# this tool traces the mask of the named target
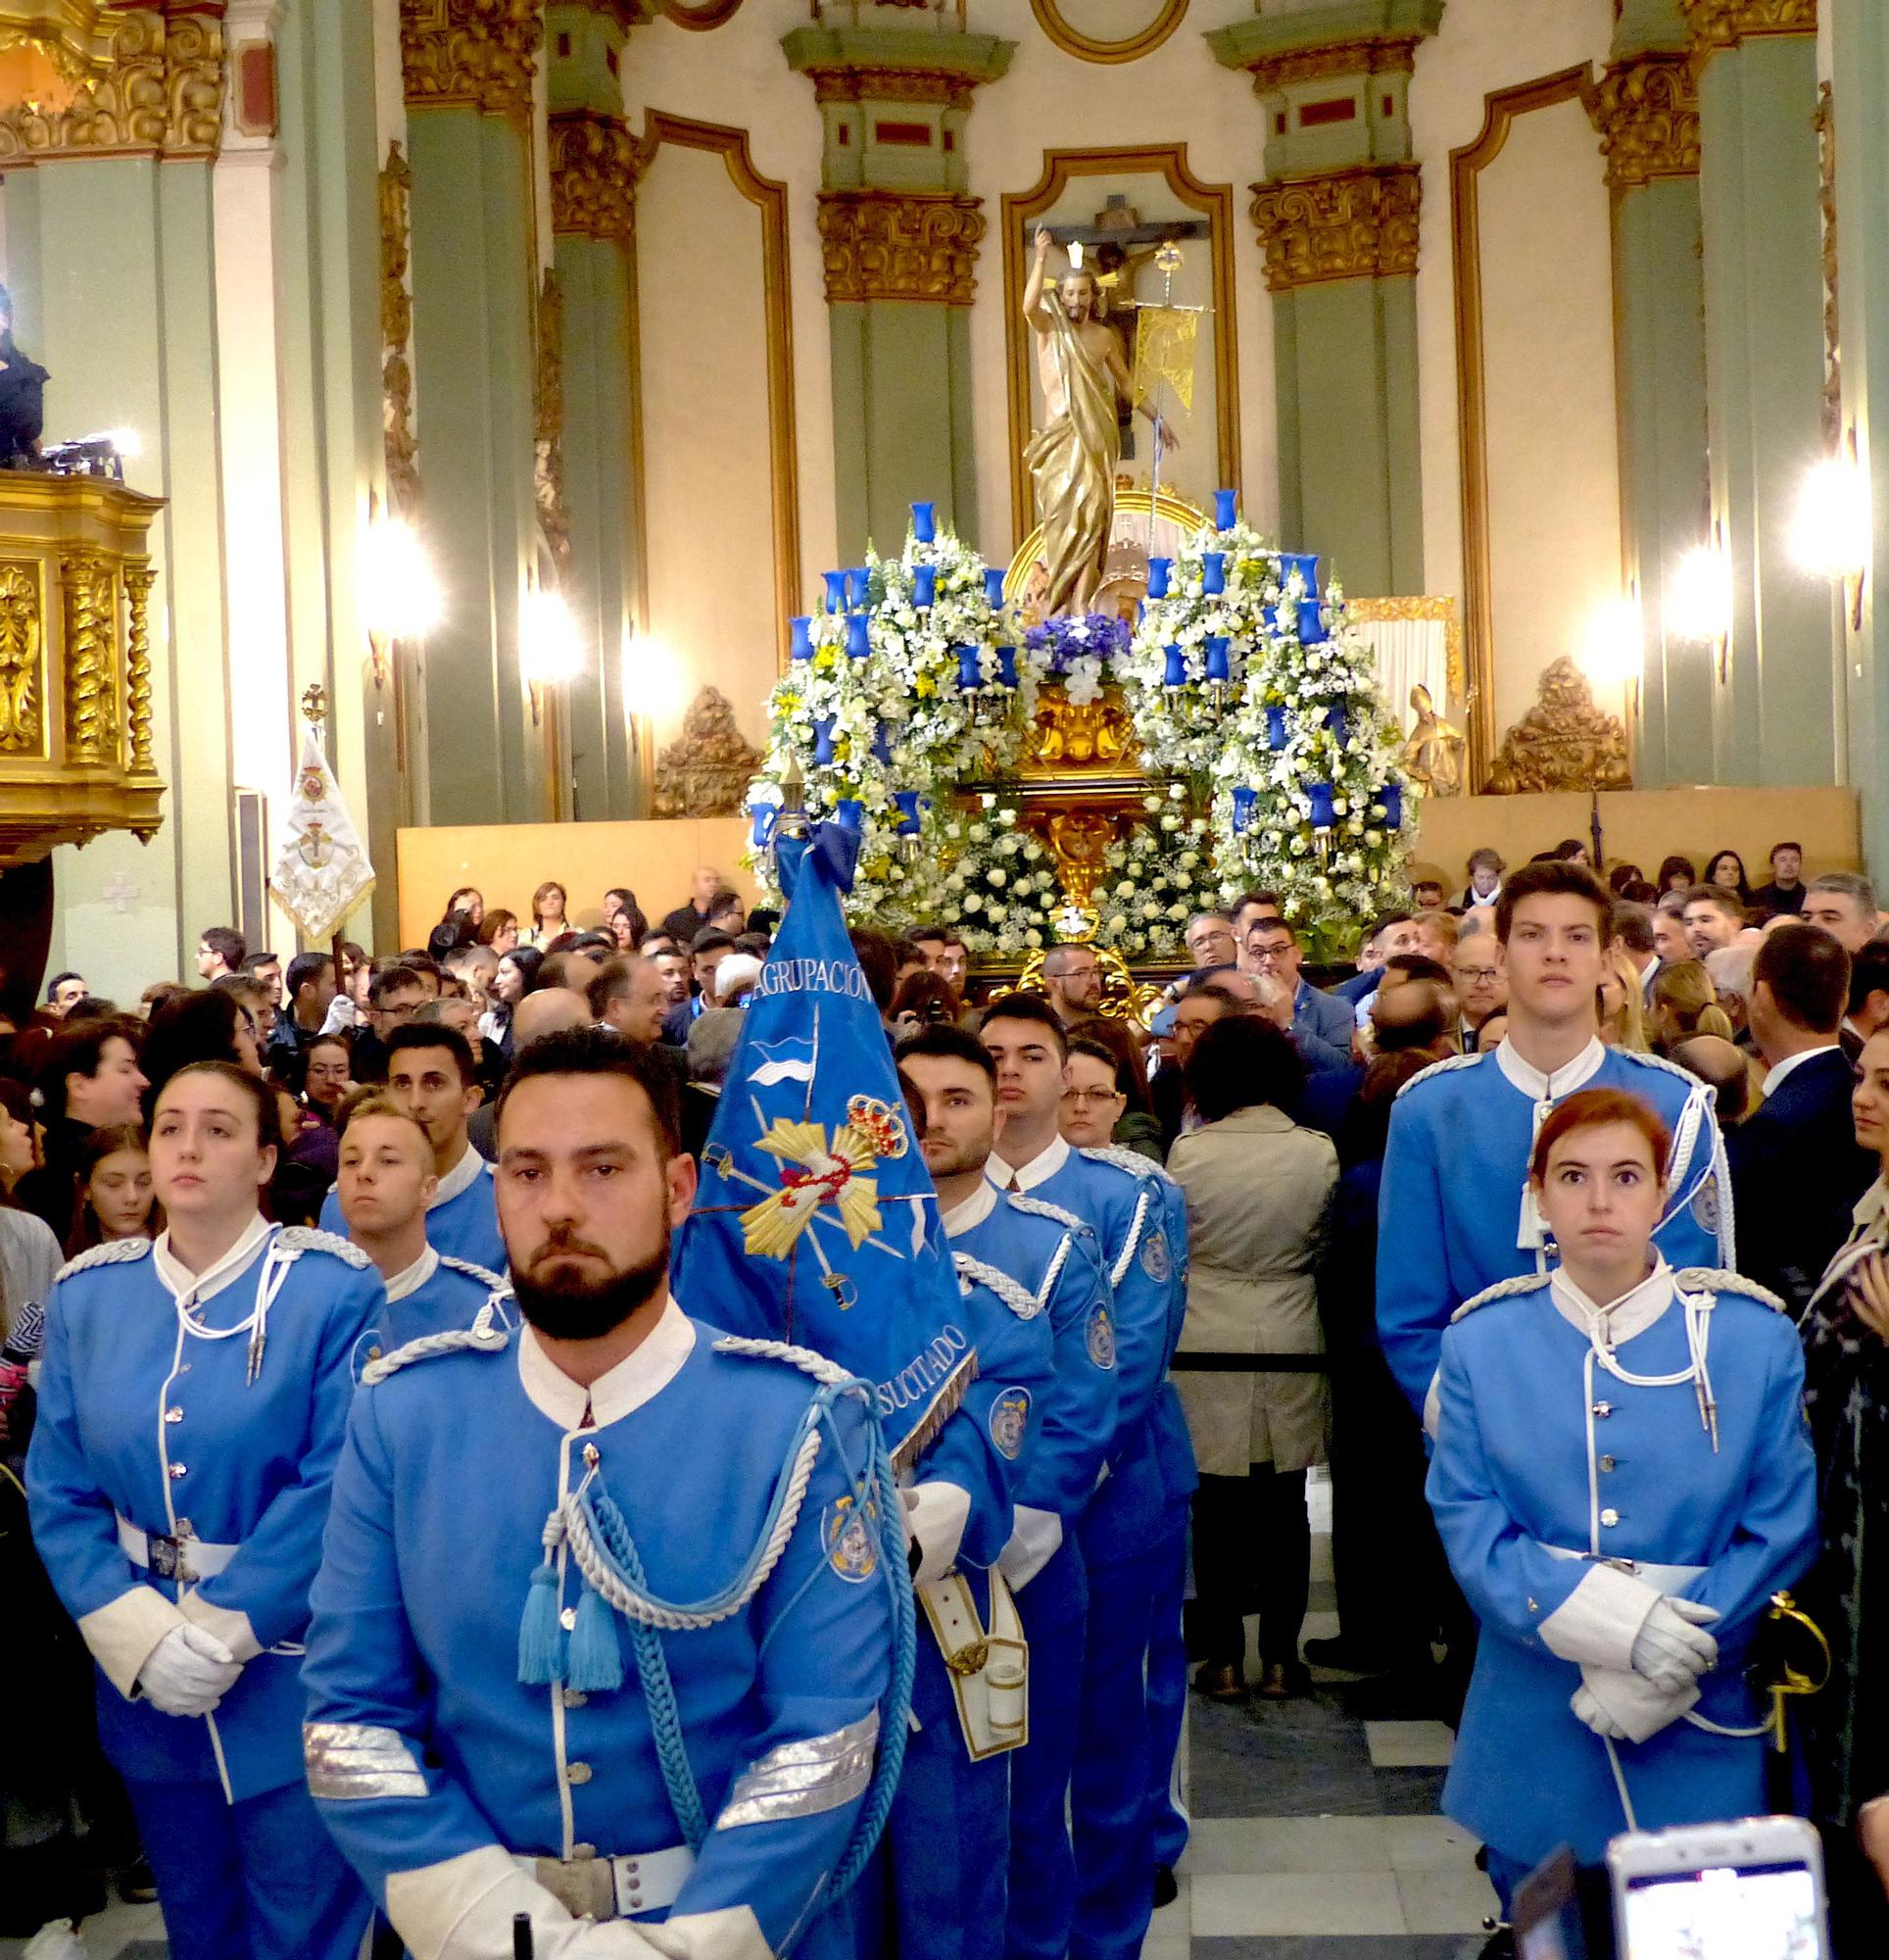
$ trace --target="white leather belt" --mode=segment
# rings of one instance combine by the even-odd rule
[[[121,1515],[116,1518],[118,1540],[128,1560],[159,1578],[190,1583],[212,1578],[225,1570],[240,1549],[240,1545],[202,1541],[193,1537],[150,1535]]]
[[[1707,1571],[1708,1567],[1701,1565],[1660,1564],[1621,1557],[1600,1556],[1545,1544],[1541,1547],[1551,1558],[1607,1564],[1666,1593],[1676,1592]]]
[[[564,1860],[513,1855],[514,1865],[557,1896],[574,1916],[603,1922],[666,1908],[676,1901],[697,1859],[685,1844],[654,1852],[607,1857],[593,1854]]]

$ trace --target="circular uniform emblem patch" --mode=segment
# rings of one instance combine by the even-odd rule
[[[1087,1330],[1087,1349],[1091,1362],[1100,1369],[1112,1369],[1115,1361],[1115,1336],[1109,1312],[1104,1304],[1096,1304],[1089,1319]]]
[[[1696,1223],[1704,1230],[1716,1236],[1719,1228],[1719,1203],[1716,1175],[1707,1177],[1692,1200],[1689,1208]]]
[[[827,1511],[822,1529],[829,1566],[842,1579],[851,1583],[863,1583],[876,1572],[878,1551],[869,1509],[862,1508],[850,1494],[837,1497]]]
[[[1157,1283],[1165,1283],[1172,1274],[1172,1261],[1165,1232],[1158,1227],[1143,1237],[1139,1254],[1140,1264],[1148,1278]]]
[[[1003,1392],[993,1404],[989,1420],[990,1433],[994,1446],[1007,1460],[1016,1461],[1023,1446],[1032,1399],[1027,1390],[1017,1387]]]

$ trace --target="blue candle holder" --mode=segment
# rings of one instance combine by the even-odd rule
[[[1187,678],[1186,657],[1181,645],[1171,644],[1165,648],[1164,685],[1170,688],[1178,688],[1184,685]]]
[[[1217,595],[1225,592],[1226,553],[1210,552],[1203,555],[1203,593],[1207,595]]]
[[[880,720],[876,724],[872,747],[872,755],[883,765],[890,766],[892,761],[891,729],[887,722]]]
[[[911,507],[913,536],[916,542],[923,544],[934,543],[936,536],[935,506],[933,502],[914,502]]]
[[[865,566],[855,566],[848,569],[845,575],[848,607],[854,609],[863,609],[867,604],[870,581],[870,569]]]
[[[892,800],[899,814],[895,833],[900,837],[916,837],[920,833],[920,793],[913,791],[894,791]]]
[[[1279,609],[1272,606],[1261,606],[1261,620],[1263,631],[1276,632],[1280,630]]]
[[[768,849],[779,813],[778,807],[772,804],[760,804],[751,807],[751,837],[752,848],[757,851]]]
[[[913,603],[916,610],[923,611],[928,610],[935,604],[938,570],[935,565],[926,564],[915,567],[913,573]]]
[[[999,685],[1007,689],[1015,689],[1017,681],[1016,649],[1012,646],[999,646],[996,650]]]
[[[1298,637],[1301,644],[1307,646],[1324,643],[1330,638],[1319,602],[1307,599],[1298,604]]]
[[[1378,800],[1384,809],[1384,824],[1387,829],[1396,830],[1401,828],[1403,812],[1403,790],[1400,784],[1393,783],[1381,788]]]
[[[1001,567],[986,567],[984,574],[985,592],[988,605],[994,611],[1001,610],[1004,603],[1003,589],[1005,573]]]
[[[958,667],[958,684],[961,691],[968,693],[974,692],[982,686],[982,677],[979,649],[971,645],[962,645],[955,649]]]
[[[1233,829],[1236,835],[1250,828],[1257,800],[1257,792],[1249,787],[1235,787],[1232,791]]]
[[[1297,572],[1303,584],[1305,595],[1314,598],[1318,596],[1318,570],[1319,559],[1316,554],[1280,554],[1280,574],[1283,585],[1293,571]]]
[[[1331,782],[1313,782],[1306,787],[1311,808],[1311,821],[1315,831],[1329,831],[1335,826],[1336,818],[1333,806],[1334,788]]]
[[[790,620],[791,636],[791,658],[796,661],[806,661],[812,659],[813,649],[810,637],[810,616],[796,616]]]
[[[1231,489],[1220,489],[1215,492],[1215,523],[1218,530],[1224,532],[1232,529],[1236,522],[1235,492]]]
[[[830,614],[839,612],[845,604],[846,572],[831,569],[824,574],[825,592],[825,611]]]
[[[814,720],[815,748],[815,764],[821,766],[831,765],[834,760],[834,736],[836,725],[836,717],[821,717]]]
[[[1283,751],[1287,745],[1287,735],[1285,710],[1283,705],[1273,705],[1266,708],[1267,732],[1269,749],[1275,752]]]
[[[843,827],[857,832],[863,829],[864,803],[855,799],[841,799],[836,805],[836,818]]]
[[[1325,724],[1341,749],[1348,738],[1348,714],[1343,706],[1339,705],[1329,710],[1325,717]]]
[[[850,659],[863,660],[869,656],[870,648],[868,615],[863,612],[853,612],[848,615],[847,626],[847,652]]]
[[[1169,595],[1172,559],[1163,557],[1150,557],[1147,562],[1146,595],[1147,599],[1162,599]]]
[[[1206,660],[1205,674],[1208,681],[1214,683],[1227,683],[1230,679],[1229,637],[1215,635],[1206,640]]]

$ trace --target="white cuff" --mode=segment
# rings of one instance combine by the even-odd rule
[[[913,1578],[917,1584],[942,1578],[955,1566],[971,1505],[970,1493],[949,1481],[936,1480],[908,1487],[903,1494],[907,1537],[918,1542],[922,1560]]]
[[[144,1665],[163,1639],[184,1620],[179,1608],[152,1586],[140,1584],[77,1621],[77,1630],[101,1670],[123,1697],[130,1699]]]
[[[1565,1660],[1623,1673],[1632,1672],[1632,1647],[1650,1613],[1663,1596],[1660,1592],[1611,1565],[1593,1562],[1564,1602],[1540,1623],[1539,1636],[1551,1653]]]
[[[244,1664],[260,1655],[263,1650],[247,1615],[231,1608],[219,1606],[206,1600],[194,1590],[183,1593],[178,1602],[179,1608],[185,1617],[222,1641],[238,1663]]]
[[[1063,1538],[1062,1520],[1057,1513],[1018,1504],[1015,1508],[1013,1535],[998,1559],[998,1568],[1014,1590],[1020,1591],[1044,1567],[1059,1548]]]
[[[673,1915],[663,1924],[639,1927],[637,1931],[664,1960],[775,1960],[751,1907],[742,1905],[705,1912]]]
[[[1674,1693],[1667,1693],[1636,1674],[1588,1665],[1581,1669],[1584,1686],[1633,1743],[1643,1742],[1690,1710],[1700,1698],[1696,1680]]]

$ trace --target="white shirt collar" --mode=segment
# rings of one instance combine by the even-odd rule
[[[1889,1182],[1880,1177],[1864,1193],[1852,1210],[1857,1232],[1874,1231],[1881,1233],[1889,1229]]]
[[[666,1297],[660,1317],[637,1348],[586,1389],[561,1371],[546,1354],[533,1328],[527,1325],[517,1346],[520,1384],[534,1406],[565,1432],[579,1431],[589,1410],[595,1430],[607,1427],[653,1399],[672,1382],[697,1344],[694,1325],[670,1297]]]
[[[1839,1044],[1833,1041],[1818,1047],[1803,1051],[1782,1060],[1770,1068],[1765,1080],[1764,1092],[1767,1099],[1773,1095],[1779,1086],[1802,1064],[1819,1055],[1840,1052]]]
[[[251,1264],[276,1227],[258,1213],[232,1247],[199,1274],[189,1271],[170,1250],[170,1232],[167,1229],[155,1242],[153,1252],[154,1266],[164,1286],[177,1299],[192,1298],[201,1303],[231,1285]]]
[[[428,1205],[429,1210],[437,1208],[460,1195],[472,1185],[488,1168],[486,1161],[468,1141],[460,1161],[439,1180],[436,1192]]]
[[[437,1251],[429,1245],[423,1249],[420,1257],[408,1267],[385,1282],[386,1298],[390,1304],[404,1299],[421,1289],[437,1272],[440,1263]]]
[[[942,1223],[948,1239],[961,1236],[989,1218],[997,1205],[997,1188],[987,1177],[974,1193],[955,1206],[942,1214]]]
[[[1511,1085],[1537,1102],[1556,1101],[1582,1087],[1595,1074],[1605,1060],[1606,1049],[1596,1035],[1584,1049],[1551,1076],[1543,1073],[1520,1055],[1511,1040],[1504,1040],[1495,1051],[1497,1065]]]
[[[1597,1305],[1560,1266],[1550,1276],[1550,1295],[1557,1309],[1576,1330],[1591,1337],[1598,1326],[1603,1347],[1616,1348],[1656,1324],[1671,1303],[1675,1290],[1671,1269],[1656,1249],[1654,1269],[1641,1283],[1612,1302]]]
[[[1058,1135],[1041,1153],[1023,1166],[1013,1166],[995,1152],[988,1161],[986,1175],[1000,1189],[1010,1189],[1013,1178],[1017,1188],[1027,1192],[1045,1182],[1063,1167],[1070,1155],[1070,1146]]]

